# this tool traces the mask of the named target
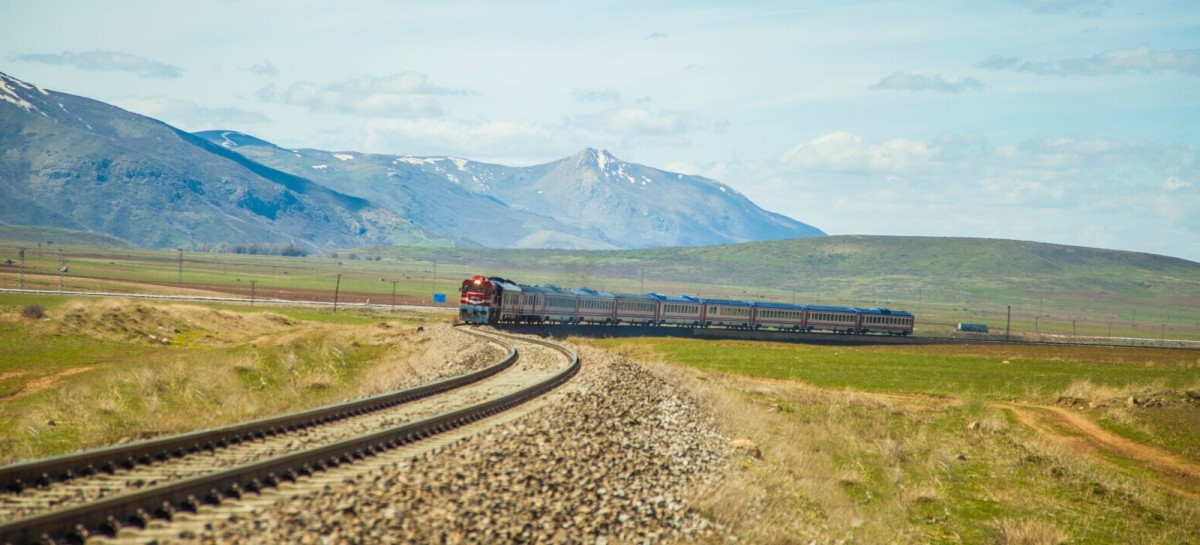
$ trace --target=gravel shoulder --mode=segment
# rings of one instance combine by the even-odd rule
[[[711,541],[724,539],[725,533],[684,500],[718,480],[728,454],[725,438],[716,431],[713,420],[682,392],[636,364],[609,352],[577,346],[583,365],[579,374],[539,409],[515,421],[478,429],[477,433],[433,455],[397,460],[368,474],[326,486],[320,493],[276,502],[210,525],[205,529],[158,542],[245,543],[336,543],[481,542],[632,543]]]

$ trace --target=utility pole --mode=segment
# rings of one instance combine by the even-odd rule
[[[1076,319],[1072,319],[1072,324],[1073,336],[1077,336],[1076,321]]]
[[[255,298],[255,291],[257,280],[250,280],[251,286],[251,292],[250,299],[251,305],[253,305]]]
[[[19,247],[19,259],[20,263],[19,272],[19,285],[20,289],[24,289],[24,276],[25,254],[27,248],[23,247]],[[40,249],[40,242],[39,247]]]
[[[1007,305],[1007,310],[1006,335],[1006,340],[1010,340],[1011,324],[1011,305]]]
[[[432,294],[436,294],[437,270],[437,261],[435,258],[433,261],[433,270],[432,274],[433,278],[431,284],[431,299],[433,296]]]
[[[61,258],[61,249],[60,252],[60,256],[59,283],[58,290],[61,295],[64,289],[64,276],[67,270],[67,268],[65,264],[65,260]]]
[[[396,286],[398,282],[397,280],[391,280],[392,288],[392,297],[391,302],[392,310],[394,311],[396,303]]]
[[[333,309],[333,312],[336,313],[337,308],[340,289],[340,283],[341,273],[337,274],[337,278],[335,286],[335,297]]]

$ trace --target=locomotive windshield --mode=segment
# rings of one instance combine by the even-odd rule
[[[473,293],[481,293],[486,295],[490,295],[494,293],[494,289],[492,283],[484,277],[477,276],[472,279],[466,280],[462,283],[461,294]]]

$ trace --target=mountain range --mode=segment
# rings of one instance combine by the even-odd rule
[[[624,162],[604,150],[588,149],[554,162],[523,168],[446,157],[420,157],[285,148],[234,130],[188,133],[162,122],[91,99],[47,90],[0,73],[0,223],[63,228],[106,235],[146,248],[200,247],[221,243],[287,243],[317,251],[369,245],[476,246],[507,248],[603,249],[709,245],[825,235],[819,229],[759,207],[728,186],[717,181]]]

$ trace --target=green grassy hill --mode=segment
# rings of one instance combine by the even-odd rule
[[[85,246],[99,248],[125,248],[130,246],[123,241],[109,236],[66,229],[48,227],[0,225],[0,240],[30,243],[34,245],[41,243],[50,245],[55,244],[64,245]]]
[[[611,251],[501,250],[493,249],[368,249],[362,251],[397,258],[423,257],[448,263],[477,264],[483,274],[505,274],[491,269],[510,270],[512,275],[529,274],[567,285],[575,284],[568,280],[596,278],[604,285],[627,285],[644,277],[659,282],[732,286],[802,293],[828,292],[842,295],[881,296],[882,292],[917,295],[922,289],[931,293],[956,290],[1035,299],[1048,293],[1103,292],[1127,297],[1200,296],[1200,263],[1158,255],[1009,240],[953,238],[858,236],[832,236],[704,247]]]
[[[924,237],[832,236],[704,247],[611,251],[400,249],[371,249],[365,251],[401,259],[434,261],[466,267],[482,274],[510,277],[523,283],[548,283],[631,292],[655,291],[775,301],[903,308],[923,314],[925,323],[947,328],[958,322],[981,322],[1003,327],[1008,306],[1014,307],[1013,329],[1042,333],[1151,335],[1166,336],[1169,331],[1200,335],[1200,263],[1158,255],[1011,240]]]

